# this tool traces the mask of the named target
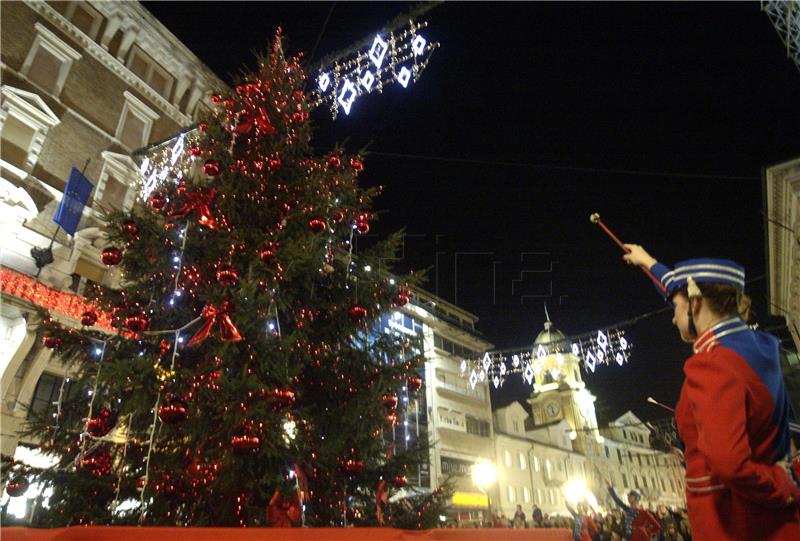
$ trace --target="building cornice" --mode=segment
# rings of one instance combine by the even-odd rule
[[[53,8],[40,0],[24,0],[28,6],[78,43],[91,56],[100,62],[111,72],[117,75],[127,84],[145,96],[179,125],[187,125],[192,121],[191,117],[183,113],[175,106],[153,89],[141,79],[130,71],[125,65],[76,27]]]

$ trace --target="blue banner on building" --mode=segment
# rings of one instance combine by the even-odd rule
[[[82,213],[93,187],[93,185],[77,168],[73,166],[60,204],[54,218],[54,222],[61,226],[69,235],[74,235],[81,217]]]

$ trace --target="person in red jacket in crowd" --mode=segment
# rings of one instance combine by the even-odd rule
[[[605,480],[610,495],[615,502],[625,512],[625,537],[627,541],[651,541],[651,537],[659,533],[661,526],[659,522],[654,515],[639,505],[641,496],[637,491],[632,490],[627,494],[629,505],[626,505],[616,493],[609,480]]]
[[[673,324],[677,327],[683,340],[693,344],[693,354],[684,364],[685,378],[676,412],[677,425],[685,448],[687,505],[694,541],[800,541],[800,488],[790,475],[790,406],[781,371],[778,339],[746,326],[750,302],[744,291],[745,269],[732,261],[716,259],[696,259],[678,263],[672,271],[652,257],[639,245],[627,244],[626,261],[649,269],[663,284],[667,298],[674,306]]]

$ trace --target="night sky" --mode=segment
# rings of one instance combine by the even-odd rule
[[[767,312],[762,167],[800,156],[800,72],[786,56],[785,47],[758,3],[475,3],[447,3],[427,13],[426,37],[442,43],[419,82],[357,99],[350,115],[331,121],[327,110],[318,110],[312,118],[318,128],[314,144],[321,153],[341,141],[353,152],[370,143],[363,182],[386,186],[377,203],[381,219],[371,230],[378,238],[403,227],[408,233],[398,271],[429,269],[428,290],[480,316],[478,329],[500,349],[531,344],[544,323],[544,302],[556,327],[572,336],[667,307],[641,272],[622,263],[620,250],[587,219],[595,210],[624,241],[640,243],[666,264],[694,257],[727,257],[746,266],[758,322],[768,329],[777,323]],[[144,2],[145,6],[226,82],[244,66],[255,66],[252,50],[264,50],[277,25],[283,26],[290,54],[303,51],[317,59],[367,37],[412,5],[408,3],[190,3]],[[671,405],[679,398],[682,361],[691,353],[671,326],[671,309],[625,328],[635,348],[628,366],[602,366],[585,379],[598,398],[598,414],[605,419],[631,409],[645,419],[661,417],[666,413],[646,403],[647,395]],[[507,385],[496,398],[501,402],[517,398],[520,389]]]

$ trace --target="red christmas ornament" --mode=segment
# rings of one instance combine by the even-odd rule
[[[97,322],[98,316],[96,312],[89,310],[82,313],[81,319],[81,324],[84,326],[93,326]]]
[[[149,327],[149,318],[143,311],[139,311],[125,318],[124,322],[124,326],[130,330],[134,332],[141,332],[146,331]]]
[[[411,293],[403,288],[399,288],[396,295],[394,303],[398,306],[403,306],[407,304],[411,299]]]
[[[360,218],[355,221],[355,230],[360,234],[365,234],[369,232],[369,223],[366,219]]]
[[[355,158],[351,158],[350,163],[354,170],[358,173],[363,171],[363,163],[359,160]]]
[[[130,240],[139,240],[139,228],[137,224],[132,220],[125,220],[122,225],[122,230],[125,234]]]
[[[83,458],[81,463],[81,467],[93,475],[100,476],[107,475],[111,472],[112,457],[110,452],[102,450],[96,450]]]
[[[222,285],[226,287],[233,287],[237,285],[239,280],[238,273],[235,268],[229,265],[220,266],[216,274],[216,278],[218,282]]]
[[[340,208],[337,208],[334,214],[334,220],[337,224],[338,223],[342,221],[346,218],[346,214],[344,210]]]
[[[168,394],[165,398],[158,410],[158,416],[164,424],[171,425],[177,424],[186,420],[188,416],[189,410],[188,403],[176,395],[172,394]]]
[[[327,227],[327,223],[323,218],[319,217],[315,217],[310,220],[309,221],[308,225],[312,232],[317,233],[324,231]]]
[[[157,211],[161,210],[165,207],[167,202],[164,194],[160,192],[155,192],[157,193],[152,194],[148,202],[149,206],[153,209]]]
[[[359,322],[363,321],[368,315],[368,310],[364,307],[360,305],[353,305],[349,310],[349,315],[354,321]]]
[[[408,485],[408,481],[406,477],[405,476],[397,475],[399,476],[395,476],[392,480],[392,483],[395,488],[403,488],[407,486]]]
[[[60,348],[63,344],[63,340],[57,336],[45,336],[43,339],[43,344],[46,348],[55,350]]]
[[[280,158],[276,157],[271,157],[273,158],[269,158],[268,163],[270,170],[274,171],[280,169],[282,165],[282,162]]]
[[[189,151],[190,155],[195,157],[201,155],[203,151],[201,147],[197,146],[190,146]]]
[[[407,388],[410,393],[414,393],[418,391],[422,385],[423,381],[421,377],[417,373],[408,378],[406,382]]]
[[[274,389],[269,396],[273,411],[278,412],[290,408],[294,405],[296,397],[294,391],[287,389]]]
[[[212,177],[216,176],[220,173],[221,169],[220,165],[218,161],[211,159],[209,159],[204,162],[203,169],[204,173],[208,176]]]
[[[242,454],[255,454],[260,448],[261,444],[261,440],[258,435],[254,434],[250,428],[246,426],[241,426],[234,434],[231,439],[231,444],[235,452]]]
[[[9,480],[6,485],[6,491],[10,497],[19,497],[24,495],[29,487],[29,483],[28,479],[20,475]]]
[[[302,123],[305,119],[305,115],[302,111],[297,111],[292,114],[292,120],[297,123]]]
[[[390,411],[385,414],[385,419],[388,425],[393,425],[397,424],[398,418],[396,411]]]
[[[381,399],[385,409],[391,411],[396,409],[398,402],[398,398],[396,395],[384,394]]]
[[[210,99],[212,104],[217,105],[221,103],[222,101],[222,97],[218,94],[213,94]]]
[[[339,156],[337,155],[331,155],[328,160],[328,164],[330,167],[337,168],[341,165],[341,160]]]
[[[99,438],[104,436],[109,433],[116,424],[115,415],[107,408],[102,408],[98,414],[88,420],[86,430],[91,436]]]
[[[365,465],[363,460],[352,458],[348,458],[343,461],[343,469],[349,474],[354,475],[363,473],[365,469]]]
[[[207,128],[207,124],[203,123],[202,123],[198,125],[198,129],[202,132],[206,132],[208,127]]]
[[[279,244],[275,242],[265,242],[263,248],[258,252],[260,260],[265,263],[269,263],[273,261],[277,254]]]
[[[120,263],[122,256],[122,251],[116,247],[110,246],[105,248],[104,248],[101,254],[101,260],[105,265],[110,266],[114,266]]]

